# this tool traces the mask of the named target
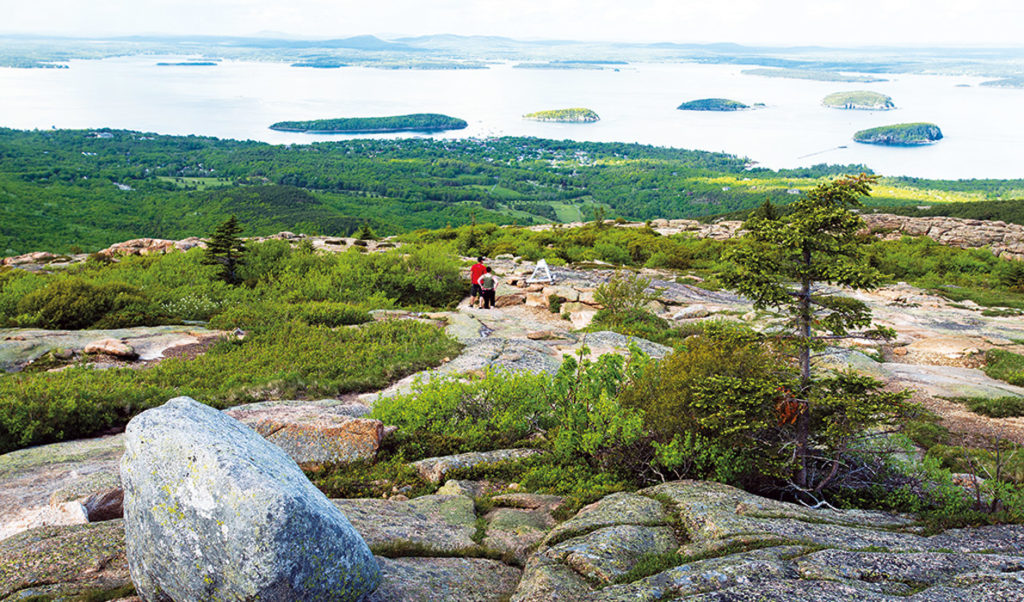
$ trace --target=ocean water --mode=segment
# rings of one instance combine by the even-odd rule
[[[182,60],[186,57],[138,56],[97,61],[71,60],[69,69],[0,69],[0,126],[27,129],[112,127],[178,135],[196,134],[291,145],[347,136],[274,132],[267,127],[277,121],[437,112],[467,120],[467,129],[436,134],[442,137],[530,136],[587,141],[620,141],[733,153],[772,168],[808,166],[818,163],[862,163],[883,174],[950,179],[1024,177],[1024,110],[1024,90],[979,87],[980,77],[885,75],[890,81],[862,84],[768,78],[743,74],[741,66],[689,64],[632,64],[613,70],[550,70],[516,69],[507,63],[484,70],[387,70],[351,67],[336,69],[294,68],[282,63],[226,61],[214,67],[156,66],[159,61]],[[851,136],[858,130],[888,123],[931,121],[942,127],[945,138],[932,146],[908,148],[882,147],[854,143]],[[820,100],[832,91],[870,89],[893,96],[896,111],[851,111],[824,108]],[[577,106],[592,108],[603,118],[590,124],[537,123],[521,119],[524,112]],[[726,113],[678,111],[680,102],[707,97],[726,97],[746,103],[766,103],[762,109]],[[423,134],[390,134],[377,137],[417,136]]]

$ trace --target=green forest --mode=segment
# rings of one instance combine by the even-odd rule
[[[782,206],[830,175],[869,171],[860,165],[827,166],[775,171],[752,166],[746,159],[726,154],[619,143],[594,143],[521,138],[438,140],[428,139],[382,140],[358,139],[286,146],[194,136],[164,136],[117,130],[72,130],[26,131],[0,129],[0,255],[11,255],[40,250],[57,252],[94,251],[134,237],[180,238],[206,234],[231,214],[246,226],[245,236],[265,235],[284,230],[327,235],[348,235],[365,223],[382,235],[473,223],[520,224],[592,220],[596,214],[638,220],[661,218],[704,218],[757,207],[767,199]],[[1024,197],[1024,181],[996,180],[945,181],[887,177],[877,185],[870,203],[880,206],[941,206],[934,201],[981,201]]]

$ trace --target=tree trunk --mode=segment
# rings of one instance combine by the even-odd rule
[[[808,396],[810,391],[811,377],[811,353],[810,344],[812,315],[811,310],[811,279],[805,274],[801,282],[798,324],[799,336],[803,338],[799,342],[800,396],[804,404],[796,422],[797,436],[797,451],[799,467],[796,477],[797,484],[801,487],[808,487],[808,444],[810,425],[810,412]],[[804,247],[802,260],[805,268],[809,270],[811,262],[810,250]]]

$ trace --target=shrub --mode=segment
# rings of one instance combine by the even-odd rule
[[[171,316],[185,320],[207,320],[214,314],[219,307],[218,303],[210,299],[207,295],[200,293],[189,293],[180,298],[162,303],[161,308],[164,312]]]
[[[323,397],[382,388],[398,378],[437,365],[442,358],[456,353],[460,346],[435,327],[411,321],[375,322],[356,329],[333,329],[292,321],[255,331],[241,341],[226,339],[196,359],[168,359],[149,369],[105,369],[73,368],[59,372],[23,372],[0,377],[0,454],[23,446],[92,435],[111,427],[121,425],[137,413],[179,395],[188,395],[216,407],[266,399]]]
[[[1010,396],[995,398],[985,398],[981,397],[969,398],[961,398],[956,400],[963,403],[973,412],[996,418],[1000,418],[1024,416],[1024,397]]]
[[[647,294],[646,290],[651,284],[650,280],[632,272],[624,271],[618,271],[606,282],[601,284],[595,291],[595,300],[611,313],[616,314],[631,310],[638,310],[650,301],[660,297],[660,292]]]
[[[590,331],[611,330],[629,336],[634,336],[660,343],[670,343],[677,334],[666,320],[644,309],[630,309],[615,313],[607,309],[601,309],[595,315],[589,329]]]
[[[220,330],[232,330],[237,329],[248,330],[271,328],[286,322],[292,314],[294,306],[280,301],[261,301],[246,304],[232,305],[223,309],[210,319],[210,327]]]
[[[129,285],[118,283],[92,284],[79,276],[53,280],[43,288],[34,290],[19,301],[17,307],[20,322],[24,325],[55,329],[79,329],[92,327],[113,328],[158,323],[163,319],[160,312],[142,291]]]
[[[1006,288],[1020,292],[1024,292],[1024,262],[1017,260],[1002,261],[996,273],[999,283]]]
[[[407,455],[412,458],[508,447],[536,432],[550,427],[553,423],[547,404],[547,376],[489,370],[480,380],[465,381],[453,376],[435,378],[417,386],[413,394],[377,400],[372,416],[399,428],[397,435],[403,439]]]
[[[298,309],[298,315],[306,324],[334,327],[348,325],[362,324],[371,320],[366,308],[347,303],[327,302],[316,302],[302,305]]]
[[[789,380],[784,363],[765,346],[739,330],[692,337],[686,340],[682,348],[664,360],[622,393],[624,406],[642,411],[646,428],[654,440],[654,463],[678,477],[713,478],[735,483],[782,477],[793,468],[791,456],[781,446],[786,428],[778,408],[785,403]]]
[[[984,371],[988,376],[1019,386],[1024,386],[1024,356],[1001,349],[989,349],[985,355],[986,364]]]
[[[916,412],[906,421],[903,432],[915,445],[923,449],[927,450],[940,443],[948,443],[950,436],[949,430],[940,424],[941,418],[936,414],[918,407]]]
[[[617,399],[618,391],[647,365],[648,359],[637,351],[628,365],[618,355],[604,355],[595,362],[566,358],[556,376],[490,370],[478,380],[466,381],[454,377],[436,378],[421,384],[409,395],[379,400],[374,407],[373,416],[387,423],[397,425],[407,457],[418,457],[507,447],[531,436],[543,434],[560,460],[571,463],[581,461],[610,469],[617,464],[616,453],[639,440],[642,423],[638,414],[621,407]]]

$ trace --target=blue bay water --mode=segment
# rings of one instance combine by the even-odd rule
[[[277,121],[437,112],[468,120],[469,128],[437,135],[447,137],[516,135],[573,140],[630,142],[733,153],[771,168],[796,167],[823,163],[862,163],[883,174],[951,179],[1024,177],[1024,110],[1024,90],[978,87],[982,78],[895,74],[885,82],[858,84],[768,78],[743,74],[740,66],[688,64],[633,64],[614,70],[537,70],[498,65],[486,70],[391,70],[360,68],[320,69],[294,68],[282,63],[225,61],[215,67],[157,66],[157,61],[184,60],[180,57],[138,56],[97,61],[71,60],[69,69],[0,69],[0,126],[27,129],[112,127],[167,134],[192,134],[280,143],[304,143],[346,136],[275,132],[266,127]],[[940,125],[946,138],[928,147],[894,148],[856,144],[851,138],[856,130],[892,123],[930,121]],[[893,96],[897,111],[847,111],[824,108],[820,100],[831,91],[870,89]],[[522,120],[524,112],[579,106],[594,109],[603,120],[590,124],[550,124]],[[721,96],[748,103],[766,103],[763,109],[727,113],[678,111],[675,107],[685,100]]]

